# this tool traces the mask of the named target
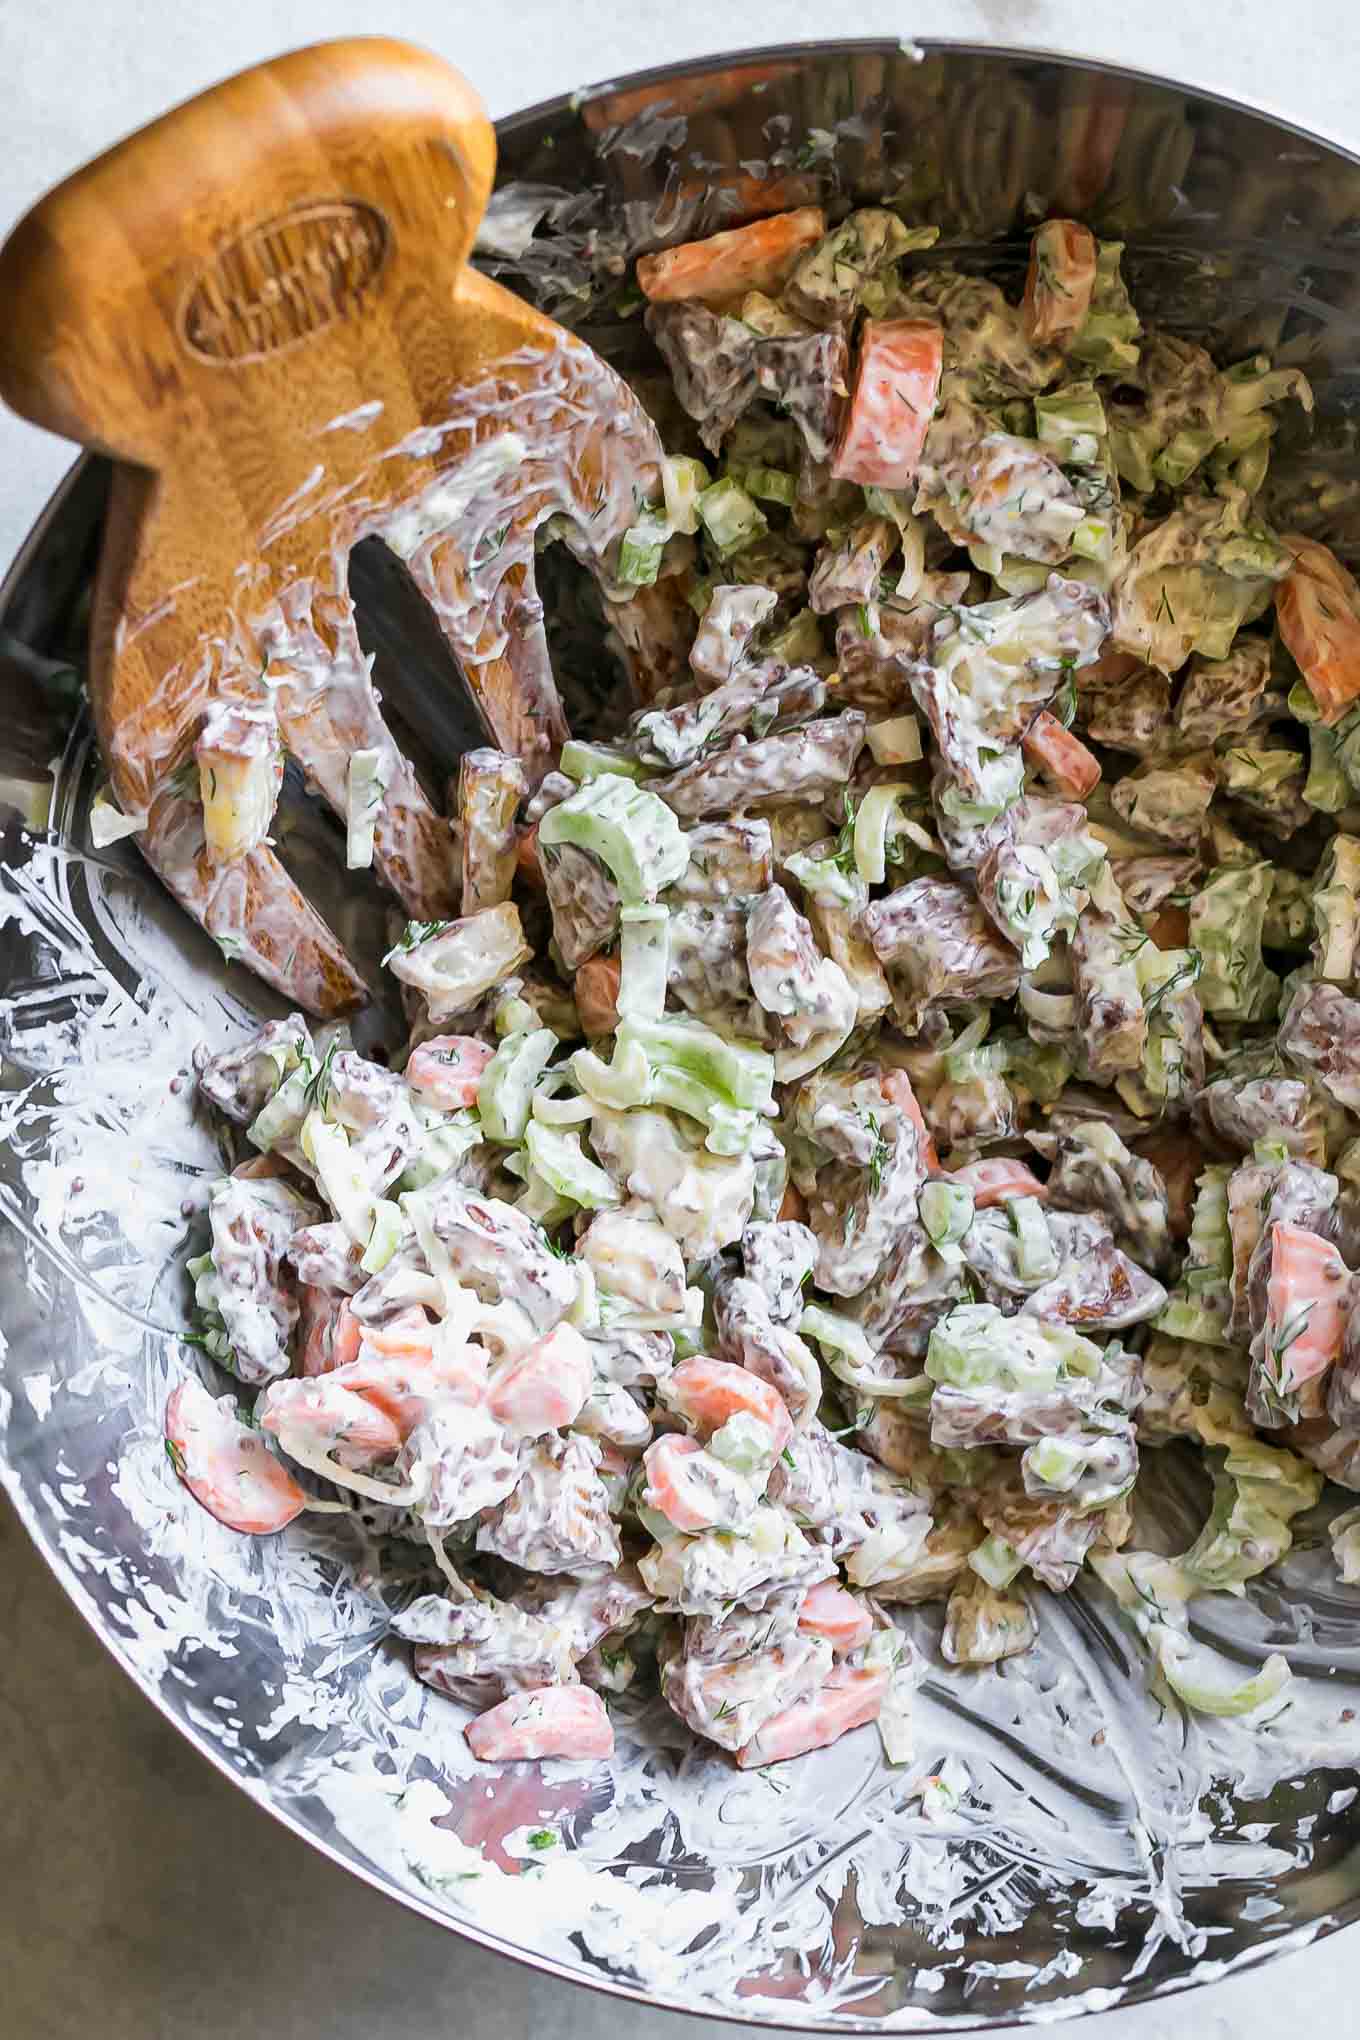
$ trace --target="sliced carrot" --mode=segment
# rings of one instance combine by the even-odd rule
[[[969,1189],[973,1195],[975,1208],[981,1209],[995,1206],[1015,1197],[1030,1196],[1046,1201],[1048,1194],[1047,1186],[1037,1178],[1023,1162],[1006,1156],[978,1160],[948,1172],[949,1180]]]
[[[1172,1236],[1178,1240],[1188,1239],[1191,1227],[1194,1199],[1198,1178],[1205,1168],[1207,1157],[1200,1143],[1181,1128],[1166,1126],[1134,1144],[1133,1152],[1157,1169],[1167,1190],[1169,1223]]]
[[[650,301],[725,300],[750,290],[776,291],[803,252],[822,239],[827,229],[822,209],[808,205],[638,259],[636,280]]]
[[[290,1432],[311,1448],[335,1456],[354,1471],[395,1456],[402,1443],[402,1433],[392,1417],[336,1378],[333,1373],[314,1378],[292,1379],[271,1383],[256,1406],[261,1428],[282,1440]]]
[[[362,1344],[371,1352],[383,1358],[432,1361],[434,1349],[434,1328],[424,1310],[418,1305],[410,1305],[397,1312],[382,1325],[366,1325],[361,1328]]]
[[[877,1719],[888,1687],[889,1675],[885,1669],[836,1669],[818,1692],[772,1717],[736,1755],[739,1768],[752,1768],[792,1758],[835,1742],[846,1733]]]
[[[797,1625],[802,1632],[822,1637],[830,1643],[838,1654],[847,1654],[866,1646],[873,1631],[873,1619],[863,1601],[831,1579],[810,1587],[802,1600]]]
[[[1309,1230],[1279,1221],[1271,1228],[1271,1266],[1267,1294],[1266,1334],[1270,1355],[1269,1371],[1273,1384],[1285,1393],[1325,1372],[1339,1355],[1348,1315],[1353,1279],[1335,1246]]]
[[[832,474],[836,478],[889,489],[905,488],[915,476],[937,401],[943,362],[943,331],[937,324],[927,321],[866,319],[861,334],[853,393],[832,462]]]
[[[696,1534],[713,1526],[718,1519],[701,1482],[696,1480],[691,1462],[702,1455],[703,1448],[696,1439],[678,1434],[665,1434],[650,1445],[642,1456],[648,1479],[643,1498],[646,1505],[663,1515],[679,1531]]]
[[[487,1410],[513,1436],[523,1438],[538,1436],[574,1423],[591,1392],[593,1371],[590,1349],[582,1335],[571,1325],[562,1323],[548,1335],[501,1365],[492,1379],[487,1398]]]
[[[682,179],[677,194],[679,202],[691,198],[716,208],[715,200],[729,216],[740,215],[752,218],[815,204],[819,194],[816,177],[797,173],[760,177],[741,172],[724,171],[715,178],[706,174]]]
[[[597,1038],[614,1032],[618,1024],[617,1000],[621,981],[621,966],[618,956],[596,955],[580,965],[574,976],[574,995],[581,1026],[588,1038]]]
[[[1295,558],[1292,571],[1275,590],[1275,606],[1280,636],[1303,675],[1327,725],[1337,722],[1360,693],[1360,589],[1351,575],[1325,545],[1291,534],[1282,541]]]
[[[485,1043],[472,1037],[448,1035],[430,1038],[414,1050],[408,1060],[404,1074],[406,1082],[428,1104],[438,1110],[450,1112],[475,1106],[482,1074],[496,1051]]]
[[[900,1068],[884,1072],[879,1086],[886,1101],[896,1106],[917,1129],[921,1137],[921,1157],[927,1168],[938,1169],[939,1159],[935,1144],[915,1095],[908,1073]]]
[[[1038,343],[1050,343],[1073,335],[1082,326],[1088,313],[1096,275],[1097,252],[1094,237],[1087,228],[1071,220],[1047,220],[1033,235],[1022,309],[1029,336]]]
[[[224,1526],[246,1534],[265,1535],[280,1531],[306,1507],[306,1494],[257,1433],[211,1396],[197,1379],[189,1376],[170,1393],[165,1412],[166,1450],[176,1473],[197,1501]]]
[[[1046,773],[1060,791],[1073,800],[1085,800],[1101,779],[1101,765],[1085,744],[1047,710],[1041,710],[1022,739],[1022,749],[1030,764]]]
[[[505,1762],[558,1757],[585,1759],[610,1757],[614,1750],[614,1734],[604,1703],[592,1689],[579,1684],[531,1689],[515,1694],[477,1717],[464,1731],[472,1754],[482,1762]]]
[[[625,125],[654,109],[669,116],[682,115],[688,119],[738,103],[749,95],[794,74],[795,65],[787,61],[774,64],[739,63],[692,78],[672,78],[663,83],[604,92],[585,99],[579,114],[586,127],[597,134]]]
[[[305,1377],[326,1374],[358,1357],[362,1332],[347,1297],[338,1298],[319,1287],[303,1285],[299,1293],[302,1336],[301,1372]]]
[[[729,1362],[700,1356],[685,1361],[671,1373],[664,1392],[669,1405],[709,1436],[735,1415],[745,1412],[757,1418],[773,1431],[777,1449],[782,1451],[792,1434],[792,1422],[783,1399],[775,1388],[742,1366]]]
[[[777,1214],[778,1220],[805,1223],[807,1218],[807,1203],[801,1192],[790,1182],[786,1187]]]

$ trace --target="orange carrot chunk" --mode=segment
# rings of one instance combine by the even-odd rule
[[[1022,749],[1029,762],[1047,775],[1064,795],[1073,800],[1085,800],[1101,779],[1101,766],[1086,745],[1047,710],[1041,710],[1023,738]]]
[[[1036,1178],[1023,1162],[1012,1158],[996,1157],[972,1162],[949,1173],[949,1180],[972,1191],[976,1209],[997,1205],[1013,1197],[1030,1196],[1047,1199],[1047,1186]]]
[[[441,1035],[424,1042],[411,1053],[404,1072],[406,1082],[427,1103],[439,1111],[454,1111],[475,1105],[482,1074],[495,1053],[491,1047],[476,1038],[454,1035]]]
[[[593,1690],[581,1684],[530,1689],[515,1694],[477,1717],[464,1731],[473,1755],[482,1762],[505,1762],[553,1757],[604,1758],[614,1754],[613,1729],[603,1702]]]
[[[927,321],[866,319],[861,336],[854,388],[832,464],[832,473],[836,478],[888,489],[905,488],[914,478],[937,401],[943,358],[943,331],[937,324]]]
[[[905,1070],[895,1069],[884,1073],[879,1087],[886,1101],[896,1106],[917,1129],[921,1137],[921,1156],[927,1168],[935,1169],[939,1168],[939,1158],[934,1141],[915,1095],[909,1075]]]
[[[575,1422],[591,1392],[592,1366],[589,1346],[576,1328],[564,1323],[519,1354],[503,1362],[492,1381],[487,1400],[488,1411],[515,1437],[537,1437]]]
[[[212,1398],[198,1379],[190,1376],[172,1391],[165,1411],[166,1452],[178,1477],[205,1509],[226,1527],[248,1534],[263,1535],[280,1531],[306,1507],[306,1495],[284,1465],[272,1453],[260,1435]]]
[[[837,1654],[847,1654],[866,1646],[873,1631],[873,1620],[863,1601],[831,1579],[808,1588],[801,1605],[798,1620],[799,1631],[821,1637],[830,1642]]]
[[[704,1450],[696,1439],[677,1434],[665,1434],[651,1444],[643,1455],[647,1484],[644,1496],[645,1505],[659,1512],[679,1531],[696,1534],[713,1526],[717,1518],[702,1484],[696,1480],[692,1463]]]
[[[670,1376],[665,1390],[669,1404],[701,1431],[710,1435],[739,1413],[748,1413],[767,1425],[774,1434],[777,1450],[782,1450],[792,1434],[792,1424],[786,1405],[776,1389],[758,1376],[735,1363],[699,1356],[683,1362]]]
[[[1294,567],[1275,592],[1275,608],[1281,638],[1302,673],[1327,725],[1337,722],[1360,693],[1360,589],[1349,572],[1324,545],[1292,534],[1282,541],[1294,557]]]
[[[1033,235],[1022,309],[1030,339],[1044,344],[1059,341],[1077,332],[1087,317],[1096,275],[1097,255],[1095,239],[1087,228],[1067,219],[1047,220]]]
[[[821,208],[808,205],[638,259],[637,280],[642,291],[651,301],[726,300],[749,290],[771,291],[779,288],[800,256],[824,237],[827,228]]]
[[[1286,1222],[1273,1224],[1265,1333],[1271,1384],[1283,1395],[1325,1372],[1340,1354],[1354,1282],[1336,1247],[1308,1230]]]
[[[818,1692],[772,1717],[736,1755],[739,1768],[753,1768],[795,1757],[832,1743],[851,1730],[878,1718],[890,1679],[886,1669],[834,1670]]]

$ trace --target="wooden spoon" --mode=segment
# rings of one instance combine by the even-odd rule
[[[89,689],[112,788],[125,814],[147,817],[137,841],[171,890],[222,945],[311,1012],[333,1014],[360,1002],[366,989],[339,942],[286,873],[266,835],[286,750],[343,817],[353,752],[379,754],[373,863],[413,919],[441,919],[457,909],[453,839],[385,727],[356,633],[346,574],[349,548],[374,533],[403,558],[461,664],[494,742],[521,760],[532,787],[554,763],[566,730],[550,666],[533,572],[535,530],[547,519],[604,583],[640,499],[658,493],[656,433],[628,387],[580,341],[466,264],[494,175],[494,135],[475,93],[451,66],[416,48],[376,37],[316,45],[220,83],[122,142],[52,191],[18,225],[0,253],[0,395],[32,421],[112,456],[116,464],[92,619]]]

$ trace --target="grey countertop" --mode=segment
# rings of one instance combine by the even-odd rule
[[[549,2029],[559,2040],[690,2040],[747,2030],[638,2011],[546,1979],[471,1947],[377,1896],[269,1820],[181,1741],[102,1652],[6,1512],[0,1514],[0,1862],[8,1898],[0,1923],[0,2028],[9,2040],[65,2040],[96,2031],[114,2040],[421,2040],[447,2032],[493,2040]],[[1342,0],[1309,0],[1284,18],[1274,0],[1148,0],[1136,11],[1110,0],[926,0],[913,8],[862,0],[852,15],[803,0],[758,0],[738,18],[724,1],[517,0],[497,10],[437,0],[239,0],[235,3],[66,0],[42,11],[9,3],[0,7],[0,64],[10,108],[0,174],[0,230],[53,180],[133,126],[223,74],[302,41],[369,30],[404,35],[446,52],[481,85],[495,114],[588,81],[714,49],[835,33],[940,35],[1091,52],[1257,100],[1320,130],[1360,139],[1353,108],[1360,16]],[[1250,2040],[1283,2030],[1350,2031],[1360,1932],[1354,1931],[1203,1992],[1089,2020],[1089,2040]],[[0,560],[11,556],[71,454],[61,442],[0,416]]]

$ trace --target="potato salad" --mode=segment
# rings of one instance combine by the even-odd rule
[[[1360,1486],[1360,590],[1332,552],[1269,521],[1271,442],[1305,425],[1307,381],[1261,356],[1220,363],[1188,337],[1143,327],[1113,244],[1058,218],[1035,231],[1022,298],[933,257],[934,231],[873,208],[832,221],[810,206],[641,259],[637,302],[656,360],[639,387],[673,451],[619,552],[609,624],[642,677],[629,712],[570,740],[536,785],[519,759],[484,748],[460,765],[460,916],[397,933],[389,957],[410,1039],[386,1061],[291,1016],[200,1064],[199,1085],[243,1160],[211,1190],[207,1249],[191,1263],[198,1344],[239,1386],[226,1397],[188,1371],[169,1401],[166,1449],[189,1490],[233,1531],[278,1534],[304,1509],[351,1510],[428,1554],[428,1578],[391,1619],[419,1678],[466,1712],[477,1759],[608,1758],[611,1699],[640,1682],[743,1768],[787,1760],[875,1722],[889,1761],[911,1761],[911,1694],[925,1667],[898,1611],[938,1601],[947,1664],[983,1667],[1031,1647],[1044,1599],[1094,1571],[1129,1619],[1150,1679],[1184,1707],[1241,1716],[1270,1708],[1290,1674],[1276,1655],[1242,1677],[1191,1637],[1190,1602],[1242,1586],[1279,1560],[1327,1481]],[[1200,1447],[1213,1488],[1199,1536],[1179,1554],[1139,1546],[1139,1468],[1174,1440]],[[1338,1509],[1331,1533],[1344,1578],[1360,1579],[1360,1508]]]

